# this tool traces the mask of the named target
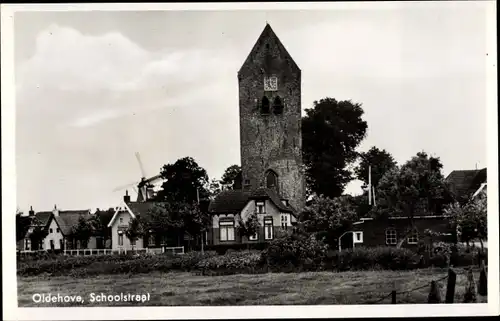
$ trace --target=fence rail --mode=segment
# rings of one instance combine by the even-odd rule
[[[386,295],[375,301],[368,301],[363,304],[376,304],[381,302],[390,297],[391,297],[391,304],[397,304],[397,295],[398,295],[411,293],[430,286],[430,290],[428,298],[428,303],[454,303],[456,279],[457,275],[455,271],[449,267],[447,275],[431,281],[409,290],[401,291],[395,291],[395,284],[393,284],[393,290]],[[476,286],[471,266],[467,270],[467,281],[464,299],[464,303],[470,303],[477,302],[477,295],[486,296],[487,294],[486,266],[483,261],[481,265],[480,276],[478,285]],[[444,302],[442,302],[437,283],[445,280],[447,280],[446,293]]]
[[[69,256],[83,256],[100,255],[123,254],[153,254],[170,253],[176,255],[180,255],[185,254],[184,247],[163,247],[153,248],[131,249],[125,249],[121,248],[115,249],[66,249],[58,253]],[[32,255],[38,253],[48,253],[48,250],[25,250],[21,251],[18,251],[18,254],[23,255]]]

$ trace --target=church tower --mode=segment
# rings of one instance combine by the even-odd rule
[[[279,196],[297,210],[302,210],[305,204],[305,183],[302,158],[301,115],[301,71],[287,51],[270,26],[268,23],[238,73],[239,90],[240,136],[242,175],[242,185],[244,189],[254,189],[260,187],[265,187],[275,189]]]

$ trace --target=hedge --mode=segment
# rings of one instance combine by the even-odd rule
[[[115,255],[87,256],[48,256],[40,259],[22,260],[17,261],[17,274],[23,276],[34,276],[44,274],[48,274],[52,276],[65,275],[76,277],[84,277],[105,274],[121,274],[180,271],[208,275],[278,272],[379,270],[407,270],[432,266],[439,267],[448,267],[448,256],[442,253],[437,253],[430,257],[426,258],[407,249],[390,247],[362,248],[346,251],[327,251],[325,245],[312,238],[304,238],[299,237],[292,239],[284,239],[271,243],[265,251],[228,251],[224,256],[212,251],[206,251],[203,255],[199,252],[189,252],[183,255],[152,254],[134,255],[127,254]],[[470,266],[479,262],[479,253],[459,250],[451,256],[450,261],[451,266]]]

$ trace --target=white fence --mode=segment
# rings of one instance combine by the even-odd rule
[[[77,256],[81,255],[85,256],[92,255],[100,255],[123,254],[152,254],[171,253],[176,255],[180,254],[184,254],[184,247],[164,247],[160,248],[156,248],[130,249],[85,249],[67,250],[63,251],[64,255],[73,255]]]

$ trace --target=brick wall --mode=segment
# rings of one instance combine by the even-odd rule
[[[363,244],[358,244],[355,246],[382,246],[386,245],[386,230],[390,228],[396,230],[398,242],[405,235],[409,225],[408,219],[392,219],[388,220],[368,220],[361,224],[357,225],[352,229],[355,231],[363,231]],[[430,229],[433,231],[441,233],[449,233],[453,235],[432,238],[435,241],[452,241],[454,231],[447,218],[439,217],[441,218],[427,218],[415,219],[415,224],[419,232],[419,239],[423,238],[423,233],[425,229]],[[416,247],[418,245],[408,244],[406,242],[401,246],[412,248]]]

